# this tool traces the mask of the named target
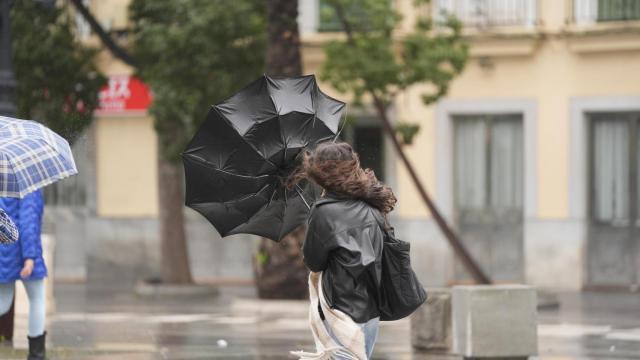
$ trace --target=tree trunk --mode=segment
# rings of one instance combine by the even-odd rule
[[[180,168],[175,164],[161,159],[159,161],[159,213],[161,248],[161,275],[163,282],[167,283],[184,284],[192,283],[192,277],[189,265],[189,260],[184,225],[182,179]]]
[[[301,226],[277,243],[265,238],[261,238],[254,264],[254,271],[259,298],[282,299],[304,299],[308,296],[307,277],[308,272],[302,260],[301,249],[304,238],[305,228]],[[297,22],[298,10],[298,0],[267,0],[268,29],[268,42],[266,58],[266,71],[267,75],[284,76],[298,76],[302,74],[302,65],[300,51],[300,41]]]
[[[300,40],[297,20],[298,14],[298,0],[267,0],[268,42],[266,58],[266,67],[268,75],[289,76],[298,76],[302,74],[302,64],[300,52]]]
[[[255,262],[255,268],[256,284],[259,297],[266,299],[306,299],[308,292],[307,277],[308,273],[302,259],[301,252],[302,243],[304,240],[305,228],[300,226],[281,241],[277,243],[268,239],[262,238],[259,247]]]

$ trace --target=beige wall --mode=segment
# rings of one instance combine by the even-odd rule
[[[98,216],[103,217],[128,218],[157,216],[158,211],[157,162],[157,141],[150,117],[142,116],[132,117],[102,117],[97,119],[95,132],[96,136],[97,207]]]
[[[153,126],[153,118],[143,114],[103,115],[97,114],[95,128],[96,150],[96,179],[97,215],[101,217],[114,218],[137,218],[156,217],[158,212],[157,138]],[[106,29],[116,29],[125,28],[127,24],[127,7],[131,0],[111,0],[107,1],[90,1],[91,10]],[[107,76],[133,74],[133,69],[122,61],[115,59],[108,51],[102,50],[98,60],[98,65]],[[100,42],[94,34],[89,39],[85,39],[88,43],[97,46]]]
[[[131,0],[113,0],[103,1],[105,0],[98,1],[94,0],[90,2],[90,7],[92,11],[107,30],[114,29],[120,29],[125,28],[128,24],[128,7]]]
[[[640,94],[640,42],[630,47],[629,42],[619,36],[602,36],[597,40],[552,38],[533,42],[529,54],[520,55],[521,49],[512,49],[515,55],[508,55],[510,49],[502,49],[507,55],[489,56],[484,59],[493,65],[489,68],[480,67],[478,57],[472,57],[463,74],[453,82],[448,98],[456,99],[489,99],[494,100],[523,99],[534,100],[537,104],[537,147],[535,157],[537,161],[537,216],[541,218],[567,218],[568,212],[569,100],[576,96],[625,96]],[[425,107],[419,100],[420,89],[413,89],[405,96],[400,98],[397,106],[398,118],[420,123],[421,129],[416,142],[407,151],[430,190],[434,190],[435,157],[440,149],[435,149],[434,107]],[[405,217],[422,217],[426,213],[405,171],[399,170],[399,194],[402,200],[399,205],[399,214]],[[496,48],[501,46],[497,41]]]

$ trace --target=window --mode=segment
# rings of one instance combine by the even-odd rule
[[[579,24],[584,24],[600,22],[640,20],[640,1],[636,0],[574,0],[574,14],[575,22]]]
[[[331,32],[342,31],[343,27],[333,6],[330,5],[327,0],[319,0],[319,22],[318,31],[323,32]],[[358,24],[353,25],[357,30],[361,27],[369,25],[366,21],[367,13],[365,9],[358,5],[359,1],[354,1],[351,7],[344,10],[351,19],[355,19]],[[390,7],[391,3],[387,0],[377,0],[383,3],[388,2]]]
[[[455,223],[462,241],[483,269],[496,281],[520,281],[523,277],[523,227],[524,171],[523,116],[519,114],[475,114],[454,116],[454,155],[453,159]],[[468,280],[468,274],[457,261],[454,272],[458,280]]]
[[[640,1],[636,0],[598,0],[598,21],[610,21],[633,20],[640,19]]]
[[[385,181],[385,166],[384,157],[385,159],[384,135],[383,130],[378,126],[368,123],[369,118],[363,118],[360,124],[355,124],[344,129],[341,135],[341,140],[345,141],[351,144],[354,149],[359,155],[362,168],[369,168],[373,170],[377,178],[381,181]]]
[[[324,32],[341,31],[342,27],[340,23],[334,8],[330,5],[324,0],[319,0],[319,18],[320,16],[319,26],[318,30]]]
[[[435,2],[435,15],[441,19],[447,15],[453,15],[461,21],[465,26],[474,27],[526,26],[534,26],[536,21],[537,0],[439,0]]]
[[[523,155],[523,137],[521,115],[464,116],[456,117],[455,136],[456,140],[455,151],[456,177],[455,181],[456,203],[457,207],[461,209],[483,210],[487,208],[502,209],[522,209],[523,201]]]

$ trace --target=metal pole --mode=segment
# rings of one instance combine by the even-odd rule
[[[10,28],[10,10],[13,0],[0,0],[0,115],[15,116],[15,105],[13,99],[16,83],[12,66],[12,48]]]
[[[16,84],[12,66],[12,46],[10,28],[10,10],[13,0],[0,0],[0,115],[15,116],[16,110],[13,97],[14,95]],[[14,307],[12,303],[11,309],[0,317],[0,340],[5,341],[11,341],[13,337],[14,319]]]

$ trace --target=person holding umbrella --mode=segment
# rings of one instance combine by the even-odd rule
[[[28,332],[29,347],[28,360],[42,360],[46,359],[45,342],[45,327],[46,299],[44,279],[47,275],[47,269],[42,254],[41,231],[44,202],[41,188],[72,175],[76,174],[77,170],[69,144],[64,138],[37,122],[0,116],[0,184],[0,213],[5,212],[6,218],[15,224],[17,228],[11,231],[11,238],[14,242],[0,244],[0,314],[6,313],[10,308],[13,301],[16,280],[22,280],[30,302]]]
[[[397,200],[391,188],[377,180],[372,170],[361,168],[357,154],[348,143],[324,142],[305,154],[300,171],[290,179],[294,183],[305,176],[324,189],[323,195],[314,205],[309,216],[307,233],[303,248],[304,262],[312,272],[310,290],[311,300],[318,303],[317,312],[310,314],[311,326],[319,353],[294,353],[302,359],[313,359],[319,356],[333,356],[337,359],[367,359],[371,357],[378,332],[380,313],[379,305],[384,234],[381,222],[394,207]]]
[[[20,199],[16,198],[0,198],[0,208],[7,212],[17,225],[19,232],[18,241],[13,243],[0,245],[0,314],[4,314],[9,311],[13,301],[16,281],[21,280],[28,295],[29,303],[28,338],[29,342],[29,360],[36,360],[45,359],[45,316],[46,312],[45,299],[46,295],[44,279],[47,275],[47,269],[43,257],[41,241],[41,227],[44,204],[42,190],[37,190]]]
[[[357,155],[348,143],[336,143],[346,119],[346,104],[323,93],[319,88],[314,75],[291,77],[275,77],[264,75],[225,100],[211,107],[206,119],[183,152],[186,186],[186,205],[202,214],[223,237],[241,233],[253,234],[279,241],[309,218],[307,237],[304,244],[304,261],[312,273],[309,278],[310,307],[309,317],[317,352],[313,353],[298,351],[291,353],[304,360],[316,360],[333,358],[367,360],[372,353],[378,330],[378,321],[393,321],[407,316],[425,301],[426,294],[410,266],[409,244],[396,238],[385,217],[394,207],[396,199],[391,189],[377,180],[373,171],[361,169]],[[319,200],[317,188],[312,182],[323,188],[323,195]]]

